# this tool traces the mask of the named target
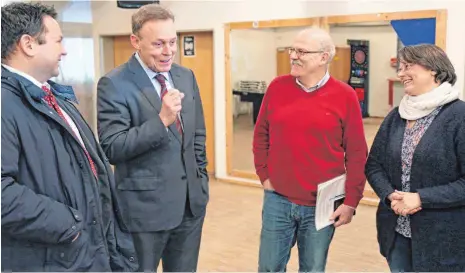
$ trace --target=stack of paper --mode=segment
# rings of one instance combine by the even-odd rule
[[[335,222],[330,220],[331,216],[334,212],[334,207],[335,201],[345,198],[345,188],[346,174],[337,177],[318,185],[318,190],[317,194],[316,207],[315,220],[316,230],[319,230],[332,224]]]

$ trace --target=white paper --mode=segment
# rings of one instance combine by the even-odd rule
[[[334,212],[334,202],[345,197],[345,187],[346,175],[344,174],[318,185],[316,204],[315,220],[316,230],[319,230],[330,225],[335,222],[330,220],[331,216]]]

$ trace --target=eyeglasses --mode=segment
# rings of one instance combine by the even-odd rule
[[[401,62],[398,67],[397,71],[398,73],[401,72],[405,72],[410,70],[414,64],[410,63]]]
[[[307,55],[307,54],[324,53],[324,51],[307,51],[300,49],[292,48],[288,48],[288,51],[289,55],[290,55],[295,52],[297,56],[297,57],[301,57]]]

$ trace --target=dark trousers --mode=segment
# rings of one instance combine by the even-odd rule
[[[396,232],[395,240],[392,249],[389,254],[387,258],[388,264],[390,268],[391,272],[413,272],[412,258],[412,254],[411,239],[404,236]]]
[[[164,272],[195,272],[197,268],[201,238],[202,229],[205,215],[193,217],[187,202],[184,217],[181,224],[177,227],[171,230],[145,233],[133,233],[134,242],[139,261],[139,272],[156,272],[161,259]]]

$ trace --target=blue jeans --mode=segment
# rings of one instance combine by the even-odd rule
[[[291,249],[297,242],[299,258],[299,272],[325,272],[326,262],[329,246],[332,240],[335,227],[331,225],[316,232],[315,223],[315,207],[297,205],[291,202],[286,198],[272,191],[265,190],[262,214],[262,225],[260,241],[259,258],[259,272],[285,272],[290,256]]]
[[[387,261],[390,268],[391,272],[413,272],[412,258],[412,254],[411,239],[404,236],[396,232],[395,239],[392,249],[387,257]]]

